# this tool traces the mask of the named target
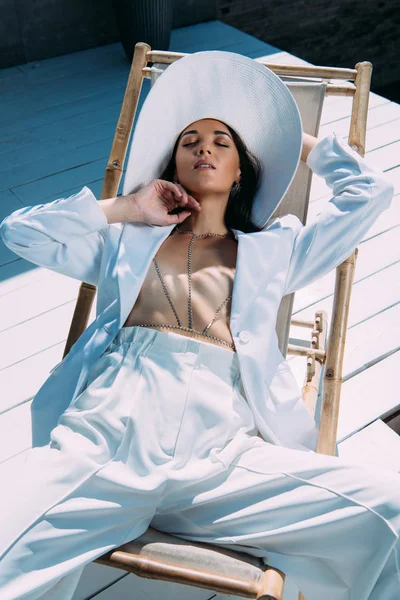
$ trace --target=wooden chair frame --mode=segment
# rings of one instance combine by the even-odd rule
[[[337,268],[330,331],[327,335],[327,314],[323,311],[317,312],[313,321],[291,320],[291,324],[311,329],[311,348],[288,344],[286,353],[307,356],[307,371],[302,392],[304,401],[310,413],[314,416],[323,365],[324,371],[319,436],[316,452],[331,455],[335,454],[342,376],[343,361],[349,310],[349,306],[357,253],[357,248],[354,253]],[[282,600],[285,573],[262,564],[262,573],[256,582],[224,575],[171,562],[152,557],[148,552],[140,553],[146,543],[154,541],[151,527],[147,533],[141,536],[139,548],[134,541],[110,552],[94,561],[98,563],[126,570],[142,577],[165,580],[209,589],[224,594],[232,594],[250,598]],[[341,95],[353,97],[351,120],[348,144],[363,157],[365,153],[366,125],[367,120],[372,64],[367,61],[357,63],[354,69],[307,65],[272,64],[265,61],[259,61],[278,75],[300,77],[321,80],[342,80],[338,83],[327,83],[326,95]],[[149,45],[141,42],[136,45],[126,89],[108,163],[101,195],[101,199],[116,197],[143,81],[151,76],[151,69],[147,65],[153,63],[171,64],[187,54],[164,51],[152,51]],[[64,352],[64,357],[87,326],[96,290],[95,286],[82,282]],[[222,562],[232,554],[251,565],[258,561],[248,554],[228,551],[205,544],[194,544],[163,534],[159,534],[169,543],[203,549],[218,556]],[[305,599],[300,592],[299,600]]]

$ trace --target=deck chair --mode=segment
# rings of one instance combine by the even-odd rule
[[[264,564],[261,559],[242,552],[224,549],[214,545],[190,542],[156,530],[150,527],[142,536],[98,558],[93,562],[129,571],[141,577],[163,580],[208,589],[221,594],[261,599],[281,600],[284,591],[285,573]],[[282,298],[276,325],[280,349],[283,355],[293,354],[306,357],[306,372],[302,392],[304,402],[312,415],[316,416],[316,403],[321,388],[320,430],[317,453],[335,454],[344,351],[350,300],[357,250],[337,268],[333,308],[329,334],[327,312],[317,311],[313,320],[301,321],[291,318],[294,294]],[[257,59],[277,74],[286,84],[297,102],[302,118],[304,131],[317,137],[324,100],[327,95],[353,96],[351,121],[348,143],[363,157],[365,153],[366,124],[372,68],[371,62],[359,62],[354,69],[301,65],[273,64]],[[144,77],[149,78],[153,83],[169,65],[186,55],[167,51],[153,51],[146,43],[137,43],[102,189],[101,199],[117,196],[125,157]],[[311,170],[301,161],[295,177],[273,217],[292,212],[306,223],[312,175]],[[65,348],[64,357],[87,326],[96,288],[92,285],[82,282]],[[290,325],[310,328],[311,338],[308,347],[289,343]],[[299,600],[304,598],[300,590]],[[330,80],[340,80],[336,84]]]

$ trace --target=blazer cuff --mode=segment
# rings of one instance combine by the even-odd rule
[[[318,176],[324,177],[327,170],[328,159],[334,157],[338,157],[346,155],[354,160],[358,165],[359,173],[363,170],[360,166],[365,163],[363,157],[357,152],[346,142],[340,139],[335,132],[333,132],[319,141],[312,149],[307,156],[306,163]]]
[[[92,191],[85,185],[81,191],[67,198],[60,200],[56,210],[62,211],[64,207],[68,210],[68,216],[71,218],[76,217],[74,225],[74,235],[83,235],[92,232],[104,229],[108,227],[108,221],[104,213],[100,207],[98,201]],[[71,236],[66,232],[65,241]]]

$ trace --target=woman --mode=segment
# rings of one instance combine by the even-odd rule
[[[88,188],[72,197],[18,211],[3,221],[1,232],[7,245],[29,260],[71,276],[99,284],[98,315],[46,383],[40,396],[48,412],[61,395],[67,403],[50,432],[50,441],[32,449],[16,482],[11,482],[2,498],[3,525],[0,553],[0,600],[71,598],[85,564],[121,544],[140,536],[150,525],[177,536],[247,551],[292,577],[308,599],[393,600],[399,592],[398,534],[400,527],[399,477],[330,456],[285,446],[284,429],[291,425],[287,440],[311,441],[294,430],[313,433],[314,422],[283,383],[287,369],[278,369],[263,394],[263,386],[254,387],[258,374],[253,356],[259,330],[268,366],[281,359],[270,341],[280,298],[344,259],[390,200],[393,191],[380,174],[332,135],[321,141],[298,131],[299,120],[280,119],[282,106],[293,116],[293,100],[278,78],[251,60],[228,53],[200,53],[177,62],[157,82],[145,104],[151,115],[153,99],[168,103],[172,79],[196,66],[197,79],[176,93],[188,97],[176,112],[174,146],[171,150],[171,119],[166,118],[166,129],[148,132],[143,108],[129,159],[123,197],[96,201]],[[301,150],[301,158],[333,187],[334,196],[315,224],[303,228],[289,215],[260,227],[271,214],[294,176]],[[132,171],[136,151],[145,156],[150,144],[160,177],[149,179],[149,172]],[[267,118],[276,134],[275,147],[264,159],[256,138],[267,131]],[[282,155],[287,158],[276,188],[264,171],[282,168]],[[265,111],[267,98],[283,93],[275,111]],[[249,104],[254,91],[260,103],[239,114],[245,99]],[[197,112],[181,113],[201,95],[201,106]],[[217,70],[221,87],[215,95],[213,78]],[[254,113],[258,113],[250,133],[246,130]],[[246,84],[253,75],[256,79],[251,92]],[[22,502],[29,488],[29,507]],[[247,148],[241,137],[247,135],[251,145]]]

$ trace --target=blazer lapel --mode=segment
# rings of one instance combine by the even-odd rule
[[[233,230],[237,234],[238,246],[238,251],[232,301],[231,320],[231,325],[235,330],[239,330],[239,323],[246,323],[248,312],[252,309],[261,289],[265,286],[272,273],[277,267],[275,259],[278,249],[278,239],[273,235],[269,235],[264,231],[247,234],[238,230]]]

